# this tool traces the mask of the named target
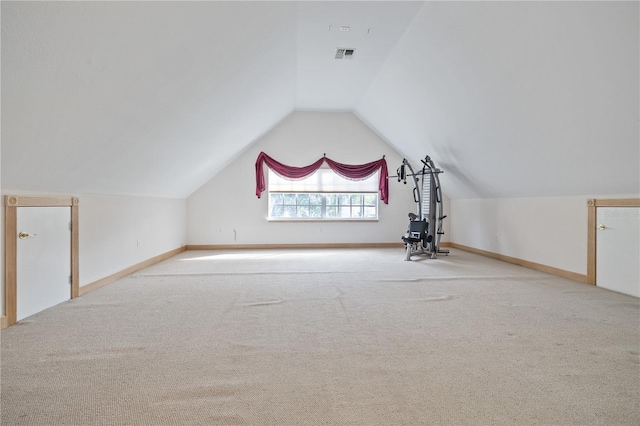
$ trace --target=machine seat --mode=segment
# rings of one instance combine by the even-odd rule
[[[409,223],[409,228],[408,233],[401,239],[406,243],[417,243],[423,241],[429,223],[425,220],[411,220]]]

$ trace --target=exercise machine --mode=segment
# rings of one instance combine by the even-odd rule
[[[407,232],[402,238],[405,244],[406,253],[405,260],[410,261],[412,255],[428,255],[434,260],[438,254],[448,254],[449,250],[440,248],[441,235],[444,235],[443,222],[446,217],[443,212],[443,205],[439,174],[444,172],[435,166],[430,157],[428,155],[421,161],[423,165],[421,170],[415,171],[409,162],[405,158],[397,171],[398,182],[407,183],[407,177],[411,178],[414,184],[413,197],[416,204],[417,213],[409,213],[409,223]]]

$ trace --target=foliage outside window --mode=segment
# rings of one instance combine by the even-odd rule
[[[378,220],[378,203],[379,195],[377,189],[379,177],[375,174],[366,180],[354,181],[342,178],[329,169],[321,169],[312,175],[304,179],[296,180],[285,180],[269,170],[269,220]]]

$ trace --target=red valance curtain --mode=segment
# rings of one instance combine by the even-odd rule
[[[277,174],[285,178],[292,179],[300,179],[310,175],[319,169],[324,162],[336,173],[347,179],[356,180],[364,180],[372,175],[380,169],[379,187],[381,199],[386,204],[388,204],[389,195],[388,182],[388,171],[386,161],[384,157],[380,160],[360,165],[352,165],[339,163],[325,157],[323,157],[308,166],[300,167],[289,166],[281,163],[273,159],[263,152],[258,155],[255,165],[256,173],[256,195],[259,199],[262,193],[266,188],[263,168],[265,164]]]

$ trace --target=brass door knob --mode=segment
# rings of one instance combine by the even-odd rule
[[[605,230],[606,228],[607,227],[603,224],[601,224],[597,226],[598,230]]]
[[[24,239],[37,236],[35,235],[37,234],[31,234],[24,231],[21,231],[18,235],[18,236],[20,239]]]

